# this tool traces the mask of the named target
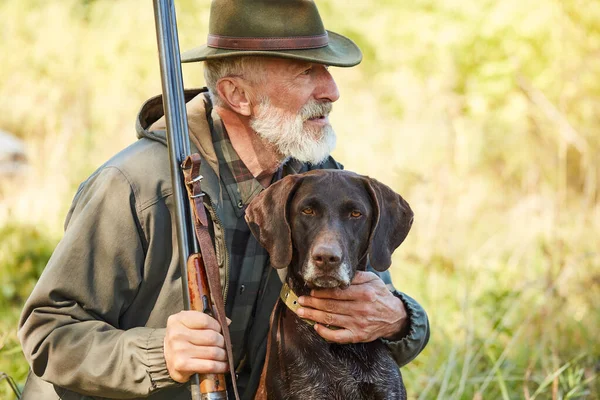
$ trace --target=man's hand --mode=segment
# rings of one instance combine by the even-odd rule
[[[358,271],[355,276],[350,286],[344,290],[337,288],[312,290],[311,296],[300,296],[299,303],[304,307],[297,310],[298,316],[318,322],[315,327],[318,334],[328,341],[340,343],[351,343],[368,342],[381,338],[392,338],[405,329],[408,323],[408,318],[406,310],[402,301],[391,293],[380,278],[375,273]],[[342,328],[338,330],[327,329],[324,325],[330,325]]]
[[[221,333],[221,326],[215,319],[204,313],[197,311],[182,311],[168,318],[164,343],[164,354],[168,372],[174,381],[182,383],[187,382],[194,373],[222,373],[228,371],[227,357],[224,339]]]

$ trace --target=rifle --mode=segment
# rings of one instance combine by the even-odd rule
[[[202,199],[203,194],[200,188],[201,175],[199,175],[200,159],[197,154],[190,156],[189,134],[188,130],[175,11],[173,0],[153,0],[163,95],[163,106],[166,120],[167,142],[172,183],[176,222],[184,309],[201,311],[212,315],[211,293],[209,286],[213,288],[213,292],[217,314],[227,346],[230,369],[233,372],[233,365],[230,340],[224,309],[217,270],[205,267],[204,260],[216,266],[216,260],[208,232],[207,221]],[[224,374],[194,374],[191,379],[191,390],[192,400],[227,399],[226,384]],[[238,398],[235,379],[232,375],[235,396]],[[185,182],[182,173],[182,168],[186,174]],[[195,228],[198,242],[194,236]],[[202,250],[200,254],[199,243]],[[188,206],[192,208],[193,214]]]

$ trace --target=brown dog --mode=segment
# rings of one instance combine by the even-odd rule
[[[357,270],[366,270],[367,262],[377,271],[385,271],[391,264],[391,253],[403,242],[411,227],[413,214],[407,202],[388,187],[373,179],[346,171],[332,170],[316,170],[304,174],[287,176],[264,191],[246,209],[246,219],[252,232],[269,253],[272,266],[278,269],[289,267],[286,282],[291,291],[284,290],[272,313],[266,361],[256,399],[406,399],[406,394],[400,372],[385,344],[379,340],[373,342],[341,345],[327,342],[317,334],[312,326],[294,314],[295,296],[308,295],[312,288],[345,288],[349,286]]]

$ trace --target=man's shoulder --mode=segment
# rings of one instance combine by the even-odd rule
[[[104,168],[109,166],[118,168],[129,175],[136,180],[140,179],[145,180],[152,178],[150,175],[163,175],[169,178],[169,163],[167,147],[162,143],[158,141],[146,138],[141,138],[125,148],[108,160],[103,166]]]
[[[172,194],[172,189],[170,177],[168,152],[166,146],[158,141],[142,138],[133,143],[115,155],[101,166],[85,181],[81,184],[78,193],[84,190],[96,181],[106,179],[115,174],[120,175],[127,183],[135,197],[138,207],[153,203]]]

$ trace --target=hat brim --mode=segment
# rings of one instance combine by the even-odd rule
[[[324,47],[312,49],[290,50],[234,50],[213,48],[205,45],[184,52],[181,56],[181,63],[199,62],[207,60],[243,56],[268,56],[272,57],[292,59],[339,67],[349,67],[354,66],[360,63],[362,59],[362,53],[356,44],[351,40],[339,34],[328,31],[329,39],[328,45]]]

